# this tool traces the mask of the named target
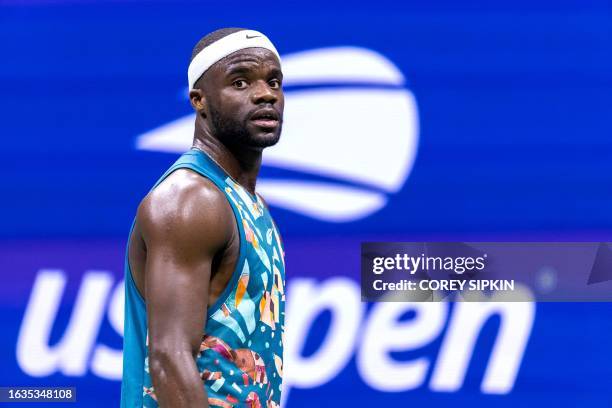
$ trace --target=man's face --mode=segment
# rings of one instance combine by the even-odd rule
[[[226,145],[238,145],[242,147],[260,149],[277,144],[281,132],[284,104],[284,97],[282,89],[282,73],[278,59],[271,51],[261,48],[250,48],[235,52],[212,66],[203,78],[211,129],[214,135]]]

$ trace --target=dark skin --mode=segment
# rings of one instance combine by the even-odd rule
[[[227,285],[235,268],[239,253],[239,233],[232,210],[224,194],[209,180],[187,169],[179,169],[170,175],[143,199],[138,209],[135,226],[129,242],[129,261],[136,286],[146,301],[149,338],[149,367],[156,397],[161,407],[208,407],[207,396],[195,362],[200,346],[209,307],[215,303]],[[251,48],[235,52],[209,68],[189,93],[191,104],[197,113],[193,147],[205,152],[235,180],[254,195],[264,147],[275,144],[280,135],[284,102],[280,64],[273,52],[260,48]]]

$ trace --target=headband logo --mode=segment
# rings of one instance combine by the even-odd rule
[[[198,79],[208,68],[221,59],[236,51],[247,48],[263,48],[269,50],[277,57],[280,63],[280,56],[274,46],[265,35],[257,31],[249,30],[240,30],[224,37],[210,44],[203,49],[194,57],[189,65],[187,74],[189,88],[193,89],[195,84]]]

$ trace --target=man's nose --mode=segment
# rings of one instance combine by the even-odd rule
[[[252,99],[254,104],[268,103],[273,104],[277,101],[278,97],[275,93],[265,81],[257,81],[253,88]]]

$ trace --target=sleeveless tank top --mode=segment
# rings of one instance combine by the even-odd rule
[[[236,407],[278,407],[280,402],[283,365],[285,281],[284,252],[278,231],[267,208],[258,196],[253,196],[224,172],[214,161],[203,152],[193,149],[182,155],[155,184],[154,188],[176,169],[187,168],[212,181],[225,195],[233,210],[240,238],[239,258],[227,286],[216,302],[207,310],[207,320],[203,325],[201,346],[195,362],[207,394],[210,407]],[[158,407],[148,368],[148,345],[146,305],[133,280],[126,249],[125,266],[125,301],[123,375],[121,394],[121,408]]]

